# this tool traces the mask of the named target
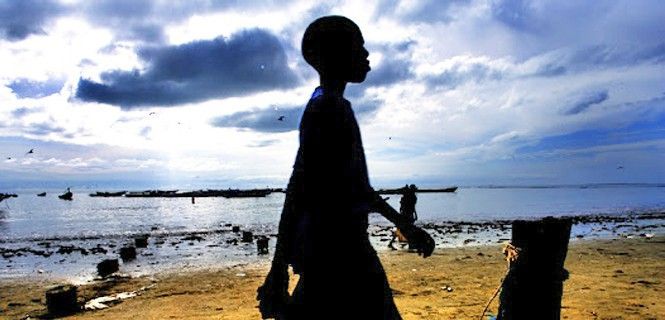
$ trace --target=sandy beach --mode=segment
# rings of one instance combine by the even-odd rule
[[[665,319],[665,307],[660,299],[665,288],[665,238],[657,237],[649,239],[584,240],[571,242],[566,263],[571,277],[565,282],[562,312],[562,319]],[[138,296],[114,303],[107,309],[81,312],[68,318],[78,319],[260,319],[254,293],[268,270],[265,263],[196,271],[163,273],[148,277],[124,278],[81,285],[78,289],[80,301],[117,293],[137,291]],[[405,319],[477,319],[500,281],[506,269],[499,245],[437,249],[432,257],[424,259],[405,251],[382,252],[381,257],[395,294],[396,303]],[[0,319],[20,319],[43,316],[45,312],[45,290],[56,283],[52,281],[28,280],[7,280],[0,284]],[[496,298],[489,311],[495,313],[499,303]]]

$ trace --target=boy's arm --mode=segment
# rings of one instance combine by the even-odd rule
[[[296,217],[295,204],[296,199],[291,188],[287,188],[287,193],[284,207],[281,214],[278,230],[277,240],[271,268],[262,286],[257,289],[257,295],[256,299],[259,300],[259,309],[263,318],[275,318],[283,312],[289,298],[288,287],[289,278],[288,271],[288,261],[287,256],[290,251],[289,246],[291,243],[290,238],[293,231],[292,227],[295,222]]]

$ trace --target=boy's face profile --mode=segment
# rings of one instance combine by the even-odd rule
[[[362,36],[358,30],[358,34],[354,36],[352,41],[350,50],[351,52],[350,56],[351,58],[347,65],[349,66],[349,70],[347,70],[347,76],[344,80],[355,83],[359,83],[364,81],[368,73],[371,69],[369,63],[368,57],[369,53],[364,46],[364,40]]]

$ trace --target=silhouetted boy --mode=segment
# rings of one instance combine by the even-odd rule
[[[306,30],[302,43],[302,52],[305,59],[320,74],[320,86],[314,92],[304,112],[300,126],[300,145],[287,190],[272,267],[262,287],[258,289],[259,308],[264,318],[290,319],[401,319],[392,297],[385,273],[377,256],[369,241],[367,232],[369,212],[379,212],[402,229],[415,247],[426,257],[432,253],[434,243],[427,233],[413,225],[383,201],[370,185],[360,133],[351,105],[343,96],[346,84],[363,82],[370,69],[363,38],[357,25],[347,18],[339,16],[328,16],[315,20]],[[287,292],[289,264],[300,277],[292,296]]]

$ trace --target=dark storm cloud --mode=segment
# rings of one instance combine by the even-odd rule
[[[217,117],[211,121],[211,125],[215,127],[228,127],[252,130],[252,131],[273,133],[293,131],[298,129],[300,118],[305,107],[291,107],[266,109],[239,112],[224,116]],[[282,120],[278,120],[283,116]]]
[[[37,0],[0,0],[0,37],[12,41],[17,41],[22,40],[33,34],[46,34],[45,28],[49,22],[65,11],[65,8],[56,1],[51,1],[45,0],[41,1]]]
[[[244,95],[265,90],[290,88],[298,84],[298,79],[294,72],[288,67],[285,52],[279,40],[269,32],[258,29],[252,29],[235,34],[228,39],[220,37],[213,40],[197,41],[177,46],[147,47],[139,51],[139,56],[147,65],[145,71],[108,71],[101,75],[102,82],[98,83],[87,79],[80,79],[76,96],[83,100],[118,105],[125,109],[144,106],[171,106],[202,101],[210,99]]]
[[[601,90],[603,91],[594,92],[582,98],[574,104],[574,106],[566,111],[564,114],[569,115],[574,115],[579,114],[587,110],[592,106],[601,103],[605,101],[609,98],[608,90]]]
[[[8,85],[16,95],[17,97],[22,98],[39,98],[47,96],[59,92],[62,88],[64,84],[64,80],[56,79],[52,79],[42,82],[31,81],[27,79],[17,79]]]

